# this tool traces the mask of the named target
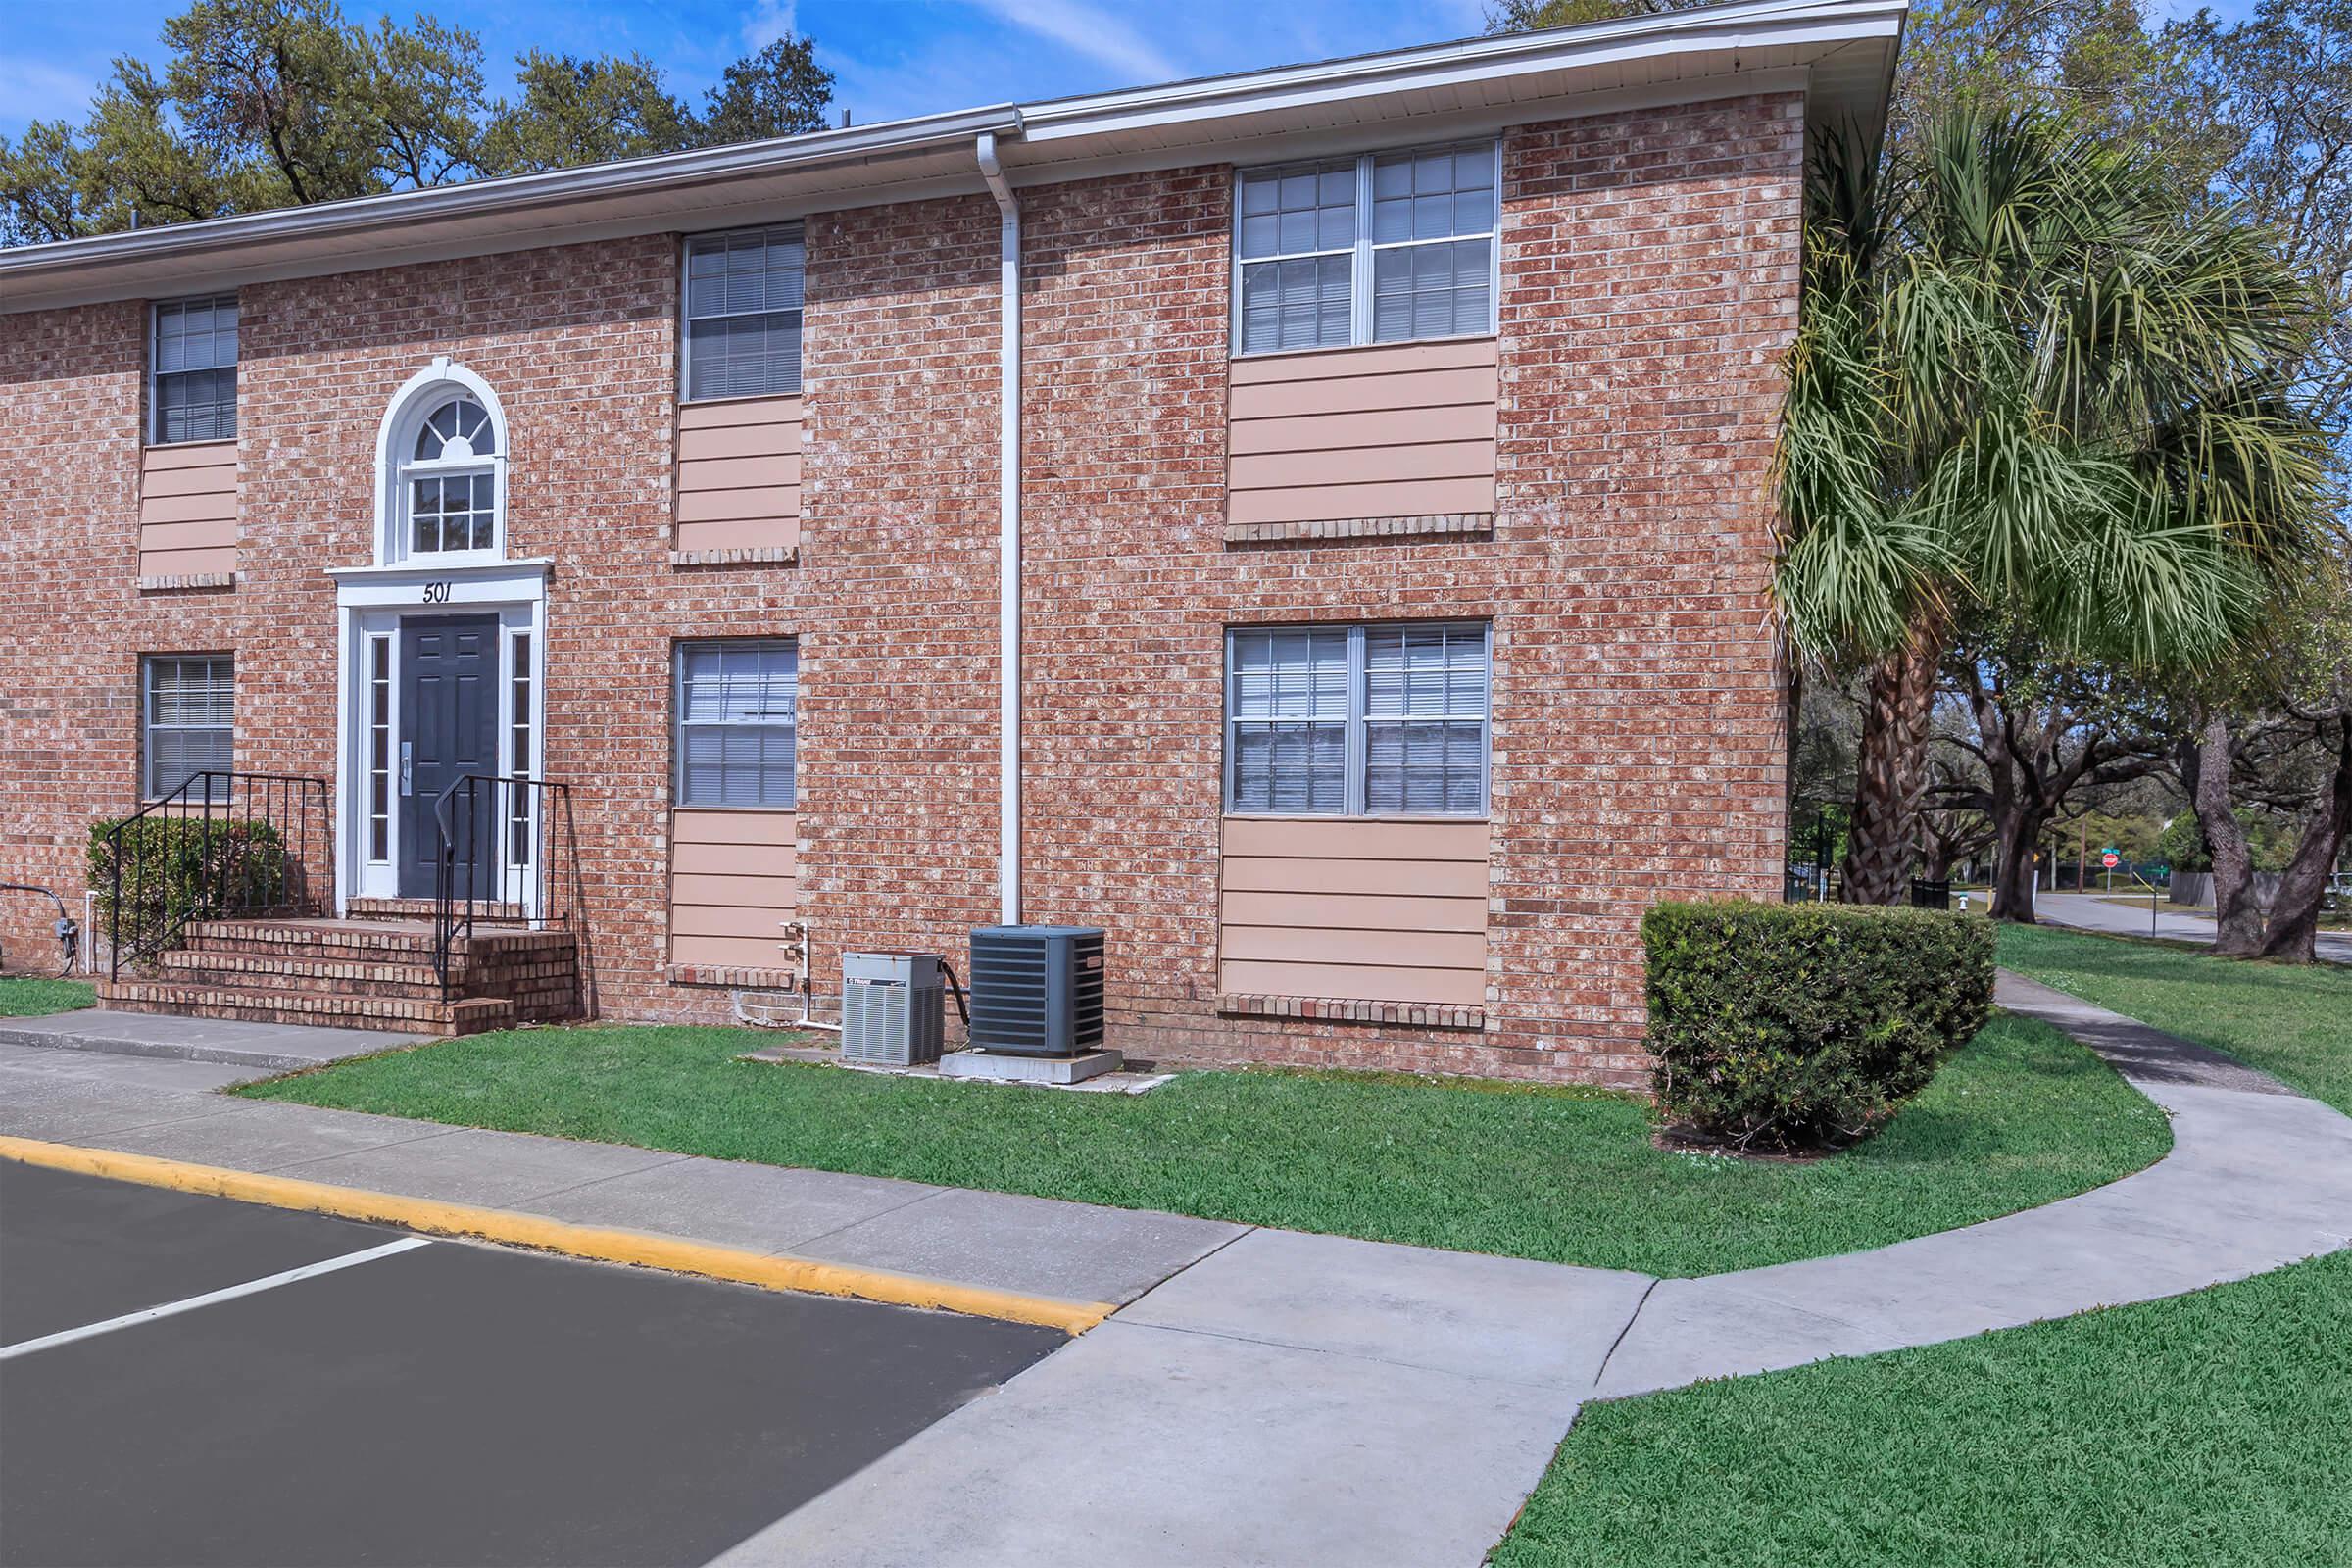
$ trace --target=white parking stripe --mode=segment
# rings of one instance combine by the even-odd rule
[[[430,1245],[428,1238],[408,1237],[383,1245],[124,1315],[0,1348],[0,1361],[262,1292]]]

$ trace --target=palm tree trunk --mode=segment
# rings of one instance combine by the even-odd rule
[[[1868,674],[1856,759],[1856,792],[1843,873],[1843,901],[1854,904],[1890,905],[1905,902],[1918,834],[1920,804],[1926,784],[1926,750],[1942,641],[1940,617],[1924,613],[1914,619],[1910,637],[1902,648],[1881,660]]]
[[[2211,861],[2217,924],[2216,955],[2242,957],[2256,954],[2262,943],[2263,915],[2254,896],[2250,854],[2243,829],[2233,811],[2231,797],[2233,742],[2228,717],[2216,714],[2208,718],[2198,744],[2191,800]]]
[[[2321,901],[2352,820],[2352,715],[2339,720],[2336,764],[2328,796],[2313,810],[2295,854],[2281,877],[2260,952],[2263,956],[2307,963],[2315,960],[2315,941]]]

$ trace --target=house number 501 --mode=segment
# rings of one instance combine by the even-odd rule
[[[447,579],[425,583],[422,588],[422,600],[426,603],[444,603],[449,600],[451,585]]]

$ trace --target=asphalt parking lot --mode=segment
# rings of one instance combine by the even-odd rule
[[[1067,1342],[1054,1330],[742,1287],[501,1250],[0,1161],[0,1564],[664,1564],[705,1562]],[[143,1314],[216,1293],[222,1298],[156,1317]]]

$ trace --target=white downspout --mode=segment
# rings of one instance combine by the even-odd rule
[[[1021,535],[1020,403],[1021,370],[1020,305],[1021,210],[998,160],[995,133],[982,132],[975,151],[982,177],[1000,209],[1001,381],[999,586],[1000,592],[1000,843],[999,856],[1000,920],[1006,925],[1021,920]]]

